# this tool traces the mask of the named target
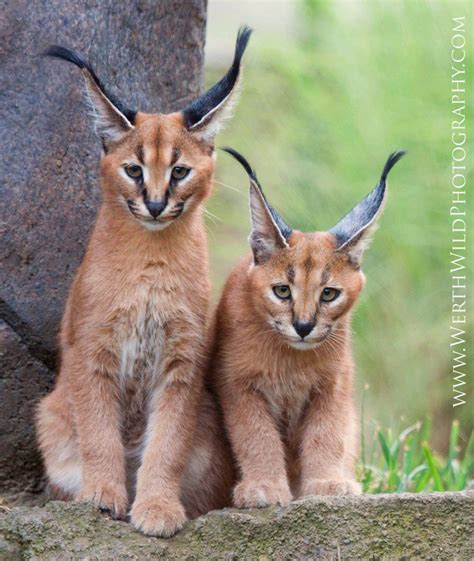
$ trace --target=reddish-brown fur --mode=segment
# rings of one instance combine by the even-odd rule
[[[209,291],[207,245],[201,205],[210,192],[215,161],[214,138],[234,105],[240,74],[240,63],[252,30],[243,26],[238,33],[232,66],[218,84],[177,114],[149,114],[133,112],[111,98],[91,67],[79,54],[58,45],[48,48],[46,54],[72,63],[81,68],[103,148],[100,169],[103,202],[84,258],[70,290],[60,331],[61,367],[54,391],[40,402],[37,418],[38,439],[51,489],[59,496],[87,500],[121,518],[129,511],[132,525],[146,533],[166,537],[175,533],[187,519],[227,504],[233,468],[218,434],[217,411],[212,396],[202,387]]]
[[[252,231],[249,239],[253,255],[246,258],[234,269],[227,281],[215,315],[212,335],[210,379],[220,399],[227,431],[236,462],[238,481],[233,493],[234,505],[241,507],[259,507],[271,504],[286,504],[295,496],[361,493],[361,489],[355,478],[354,467],[358,441],[357,424],[352,395],[354,365],[350,337],[350,314],[366,281],[359,264],[384,206],[388,173],[404,154],[400,149],[388,157],[377,186],[328,232],[304,233],[291,229],[268,203],[249,163],[235,150],[227,148],[228,152],[243,166],[249,176]]]
[[[38,436],[50,482],[75,498],[87,499],[119,516],[125,516],[130,501],[136,496],[131,513],[132,522],[146,532],[170,535],[184,522],[186,512],[191,517],[224,504],[226,465],[211,465],[210,457],[215,455],[220,442],[209,440],[209,432],[216,430],[214,406],[207,395],[202,403],[200,425],[195,429],[201,393],[200,363],[203,355],[209,288],[207,265],[207,243],[200,204],[210,190],[214,162],[209,146],[194,138],[181,127],[179,115],[161,116],[139,115],[134,133],[116,146],[100,161],[103,202],[84,258],[72,286],[61,327],[61,368],[55,390],[41,402],[38,418]],[[193,193],[193,206],[163,230],[151,231],[145,228],[122,203],[118,192],[132,198],[134,188],[117,176],[121,163],[135,153],[139,145],[143,147],[156,191],[164,188],[158,178],[169,163],[165,160],[176,147],[195,176],[182,190],[181,199]],[[209,474],[217,470],[222,472],[211,480]],[[136,468],[139,474],[135,489]],[[147,445],[142,441],[145,430]]]
[[[253,254],[242,260],[228,278],[215,314],[210,347],[209,380],[220,400],[227,432],[233,451],[238,482],[233,491],[233,503],[239,507],[259,507],[271,504],[286,504],[295,496],[360,493],[361,489],[355,478],[354,468],[358,437],[352,394],[354,365],[350,337],[350,314],[366,281],[359,263],[383,208],[388,173],[405,152],[399,150],[389,156],[377,186],[329,232],[304,233],[291,229],[269,205],[253,171],[243,156],[228,147],[226,151],[239,161],[249,175],[252,230],[249,240]]]
[[[212,378],[220,398],[228,431],[240,474],[240,481],[234,491],[235,506],[246,507],[288,502],[291,498],[314,494],[340,494],[360,492],[353,472],[357,438],[356,420],[352,400],[353,363],[349,335],[350,311],[364,283],[363,274],[348,265],[346,255],[336,255],[333,237],[326,233],[306,234],[295,231],[289,239],[289,249],[283,249],[261,266],[254,266],[252,257],[245,258],[230,275],[217,309],[215,322]],[[270,327],[268,317],[279,317],[282,322],[293,313],[300,317],[310,316],[319,312],[321,323],[331,325],[334,317],[339,317],[336,328],[319,347],[303,350],[292,348],[281,334]],[[290,284],[300,297],[293,307],[294,311],[277,309],[283,305],[272,301],[267,296],[269,287],[276,283]],[[325,316],[318,311],[317,296],[324,285],[345,287],[346,297]],[[294,272],[294,283],[287,278],[290,266]],[[324,270],[327,283],[320,283]]]

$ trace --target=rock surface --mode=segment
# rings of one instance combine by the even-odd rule
[[[1,372],[4,379],[0,401],[0,490],[16,476],[19,486],[34,472],[34,442],[27,438],[27,424],[31,428],[31,403],[51,385],[55,362],[56,336],[66,294],[75,270],[80,262],[99,203],[97,177],[100,143],[94,132],[84,95],[82,78],[79,69],[65,62],[39,57],[48,44],[62,44],[79,50],[89,58],[105,85],[128,106],[146,111],[168,111],[181,108],[200,92],[206,17],[206,0],[165,0],[131,0],[125,3],[112,0],[5,0],[0,11],[0,150],[3,162],[0,171],[0,230],[2,241],[0,252],[0,317],[14,333],[3,338]],[[23,348],[20,354],[12,354],[19,345]],[[12,422],[16,417],[18,421],[17,430]],[[6,465],[10,465],[11,473],[6,473]],[[25,458],[29,449],[33,457]]]
[[[45,393],[52,380],[53,374],[41,361],[31,354],[19,335],[7,324],[0,319],[0,359],[2,366],[2,374],[0,380],[0,421],[0,493],[11,493],[20,488],[23,492],[34,493],[38,485],[41,468],[41,459],[34,442],[34,430],[33,421],[34,411],[38,396]]]
[[[188,524],[181,533],[169,540],[146,537],[138,533],[128,523],[113,521],[87,504],[51,502],[43,508],[15,508],[0,517],[0,560],[33,559],[37,561],[57,561],[94,559],[119,561],[132,560],[259,560],[382,559],[473,559],[474,553],[471,532],[474,525],[474,492],[457,493],[384,495],[373,496],[312,498],[292,503],[289,507],[241,511],[229,509],[210,513]]]

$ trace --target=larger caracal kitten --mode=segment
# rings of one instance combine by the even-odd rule
[[[396,152],[388,159],[377,187],[335,226],[327,232],[304,233],[290,228],[267,202],[255,174],[242,156],[231,149],[227,150],[243,165],[250,177],[250,203],[253,228],[250,237],[252,252],[232,272],[226,284],[215,316],[211,379],[219,396],[240,479],[234,490],[234,504],[238,507],[261,507],[272,504],[286,504],[295,496],[361,493],[355,478],[354,465],[358,439],[356,418],[352,397],[353,360],[350,339],[350,313],[364,284],[364,276],[360,268],[362,253],[380,215],[385,197],[387,174],[404,152]]]
[[[186,519],[220,506],[226,499],[225,490],[230,471],[220,450],[219,439],[209,437],[217,430],[216,413],[208,395],[201,396],[209,289],[207,243],[201,204],[210,192],[215,160],[214,139],[235,101],[242,57],[251,32],[243,27],[238,34],[233,65],[218,83],[182,111],[169,114],[149,114],[128,110],[107,92],[90,66],[76,53],[61,47],[52,47],[45,53],[81,67],[103,148],[100,168],[102,203],[87,250],[68,297],[60,333],[61,367],[54,391],[40,402],[37,420],[38,438],[50,486],[58,496],[90,501],[120,518],[130,510],[132,525],[150,535],[171,536],[183,525]],[[198,406],[202,409],[197,426]],[[215,455],[221,463],[210,461]]]

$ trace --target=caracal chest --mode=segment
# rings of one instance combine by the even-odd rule
[[[138,278],[136,283],[128,291],[119,302],[119,309],[114,329],[116,342],[120,359],[118,375],[120,384],[124,392],[130,393],[131,388],[142,392],[151,391],[153,387],[159,383],[162,372],[161,366],[166,342],[165,337],[165,326],[171,315],[169,293],[160,281],[159,275]]]
[[[259,386],[259,391],[266,401],[268,410],[276,423],[289,437],[297,431],[302,420],[312,391],[312,386],[306,379],[295,376],[294,372],[275,373],[275,371],[261,379]]]
[[[164,355],[166,351],[166,325],[176,314],[176,308],[172,306],[173,296],[179,298],[173,290],[161,281],[160,275],[155,273],[140,276],[128,285],[128,289],[119,300],[114,331],[119,360],[119,366],[117,374],[120,395],[122,422],[122,431],[127,454],[131,459],[140,457],[143,447],[143,439],[152,404],[159,405],[159,397],[165,385],[165,376],[163,370]]]

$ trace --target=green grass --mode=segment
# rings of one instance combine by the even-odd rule
[[[474,436],[472,432],[466,447],[460,441],[460,427],[458,421],[453,421],[450,432],[448,453],[444,456],[437,455],[430,443],[431,431],[431,422],[426,420],[407,427],[397,435],[393,430],[376,428],[371,436],[369,445],[364,438],[361,453],[361,461],[358,471],[359,479],[365,493],[381,493],[462,491],[468,487],[473,476],[474,460]]]
[[[245,73],[241,99],[234,117],[218,140],[218,145],[230,145],[241,151],[255,167],[269,199],[292,227],[304,230],[328,229],[375,185],[389,152],[404,147],[409,153],[391,173],[388,201],[372,246],[367,250],[363,268],[368,280],[353,317],[354,342],[358,389],[370,384],[367,406],[368,417],[379,419],[383,426],[395,426],[402,415],[409,425],[429,415],[433,420],[433,447],[446,453],[451,423],[456,415],[461,421],[462,434],[470,434],[473,417],[468,404],[453,411],[449,340],[451,294],[449,268],[450,235],[451,111],[451,18],[465,12],[468,29],[473,7],[467,2],[369,1],[361,2],[324,1],[300,3],[299,27],[293,39],[262,39],[257,27],[245,57]],[[215,299],[234,264],[249,251],[248,183],[244,173],[227,155],[219,152],[215,192],[207,208],[218,218],[208,220],[213,283]],[[473,334],[473,301],[469,302],[467,332]],[[209,84],[221,75],[223,69],[215,69],[206,76]],[[466,104],[466,122],[473,123],[473,104]],[[468,44],[466,67],[472,67],[472,39]],[[473,341],[466,341],[467,353],[472,364]],[[466,151],[474,153],[472,133]],[[472,286],[472,258],[467,281]],[[471,76],[468,88],[472,95],[473,85]],[[472,184],[472,165],[467,180]]]

